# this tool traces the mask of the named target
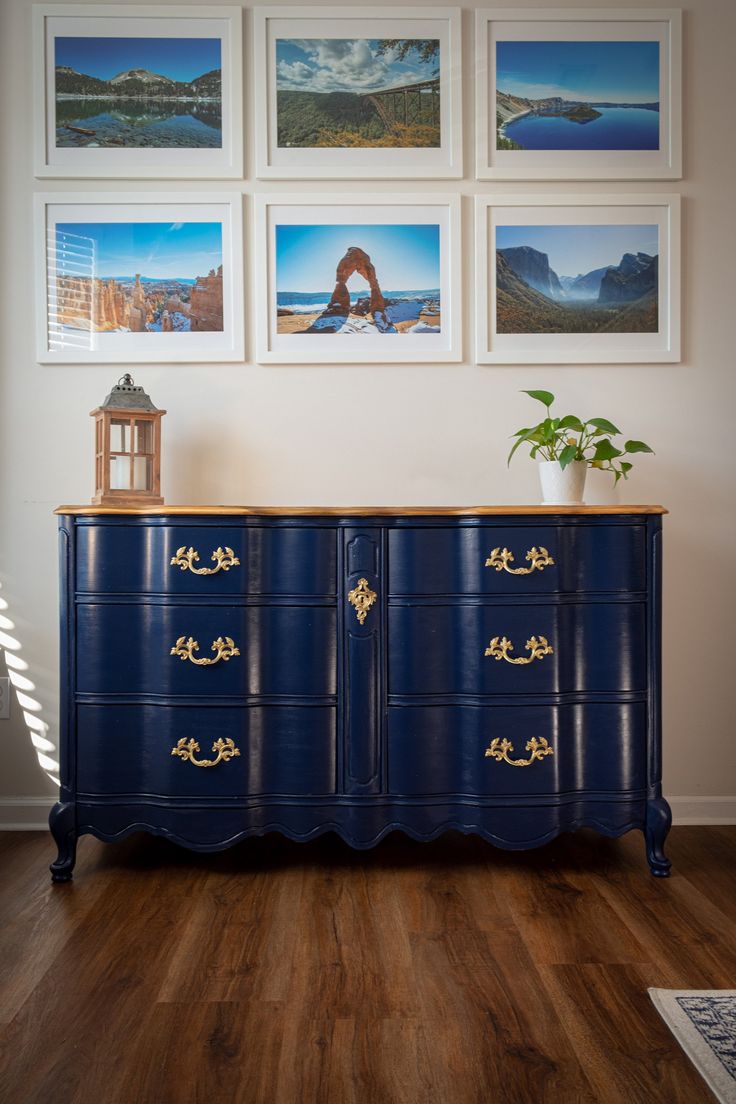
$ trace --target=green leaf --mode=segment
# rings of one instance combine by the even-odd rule
[[[633,469],[633,464],[625,461],[620,461],[620,468],[624,478],[628,478],[628,472]]]
[[[517,437],[527,435],[538,427],[526,427],[516,431],[511,436]]]
[[[509,453],[507,460],[507,466],[509,466],[512,458],[518,447],[527,441],[528,439],[527,435],[529,431],[526,431],[525,435],[519,436],[513,445]]]
[[[611,422],[604,418],[594,418],[592,419],[588,419],[586,424],[595,427],[603,433],[611,435],[618,435],[621,431]]]
[[[560,467],[564,470],[576,457],[577,453],[577,445],[566,445],[560,453],[559,458]]]
[[[653,450],[648,445],[641,441],[630,440],[625,442],[625,452],[630,454],[639,453],[649,453],[653,454]]]
[[[522,392],[539,401],[549,409],[553,402],[554,402],[555,396],[550,392],[542,390],[526,390]]]
[[[579,432],[583,432],[584,426],[578,417],[574,415],[568,415],[559,420],[559,424],[558,428],[563,429],[572,429]]]
[[[624,454],[620,450],[616,448],[607,437],[595,443],[594,461],[608,461],[614,459]]]
[[[622,472],[616,469],[613,469],[614,473],[614,485],[618,485],[617,484],[622,475]]]

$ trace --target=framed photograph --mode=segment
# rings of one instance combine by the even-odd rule
[[[476,12],[477,178],[499,180],[552,179],[673,179],[681,177],[681,11],[673,9],[517,9],[484,9]]]
[[[678,195],[595,195],[500,195],[476,197],[476,288],[477,362],[501,364],[671,362],[680,360],[680,203]]]
[[[349,200],[339,195],[255,197],[255,223],[257,230],[257,358],[258,362],[295,363],[447,362],[461,360],[460,198],[437,195],[351,195]]]
[[[209,6],[152,6],[59,4],[34,6],[35,174],[41,177],[188,178],[243,177],[242,126],[242,37],[240,8]]]
[[[263,7],[254,9],[254,65],[256,85],[256,175],[260,178],[453,178],[462,176],[461,9],[436,7],[347,8],[341,7]]]
[[[43,363],[178,362],[240,361],[244,359],[243,301],[242,196],[225,194],[102,193],[84,194],[66,193],[36,195],[36,299],[38,360]]]

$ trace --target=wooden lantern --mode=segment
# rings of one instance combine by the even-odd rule
[[[90,413],[95,418],[96,464],[94,505],[134,507],[164,504],[160,488],[161,420],[166,411],[157,409],[142,387],[135,385],[131,376],[127,374],[120,379],[100,406]]]

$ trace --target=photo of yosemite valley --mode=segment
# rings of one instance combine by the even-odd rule
[[[621,226],[553,226],[499,226],[496,230],[496,330],[498,334],[658,333],[658,227],[653,225]]]
[[[105,38],[59,38],[55,40],[56,147],[99,148],[222,148],[221,44],[219,39]]]

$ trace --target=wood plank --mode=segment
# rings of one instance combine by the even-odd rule
[[[251,840],[226,852],[202,856],[142,835],[112,846],[84,837],[74,883],[51,887],[46,869],[53,845],[43,832],[0,835],[0,958],[6,1023],[0,1024],[0,1098],[4,1104],[99,1104],[389,1104],[487,1104],[491,1099],[526,1104],[690,1104],[713,1099],[651,1004],[646,991],[649,986],[708,988],[732,986],[736,963],[732,918],[736,909],[736,827],[680,828],[671,833],[672,879],[654,881],[647,871],[640,832],[612,841],[581,831],[531,853],[498,852],[478,839],[452,834],[426,845],[395,834],[367,853],[354,852],[335,837],[301,845],[276,837]]]

